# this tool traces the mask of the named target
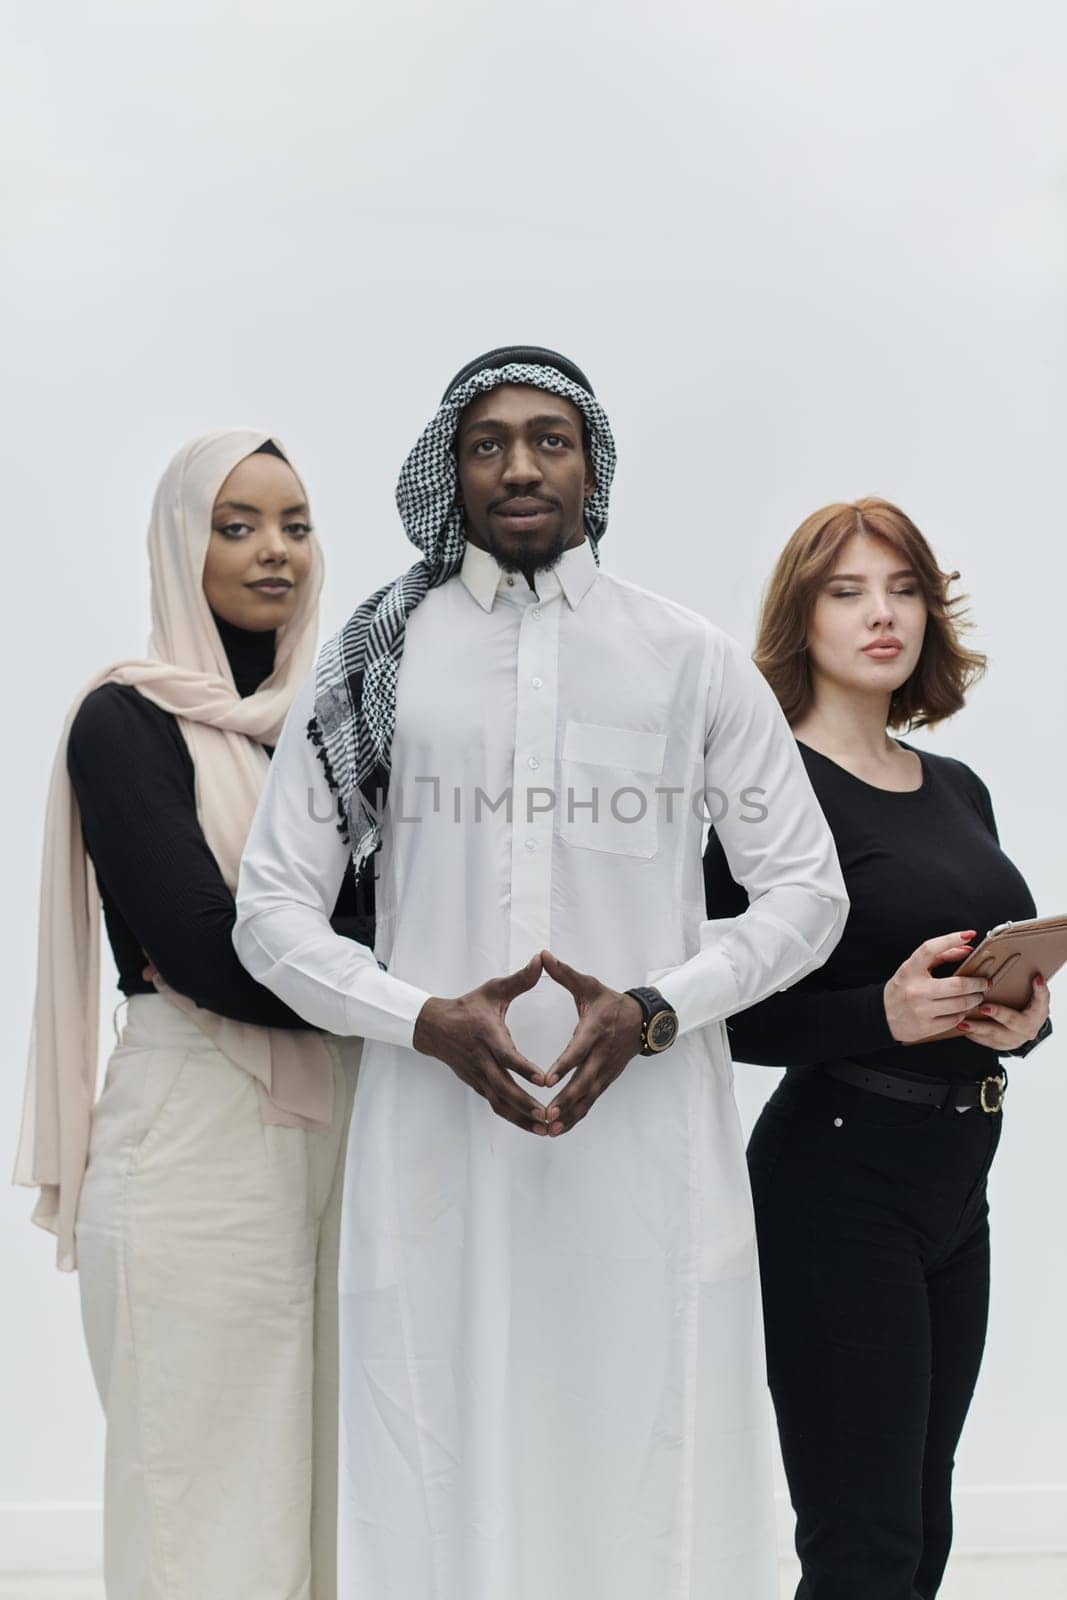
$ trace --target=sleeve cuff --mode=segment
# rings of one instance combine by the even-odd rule
[[[725,1018],[738,1009],[737,985],[732,967],[725,955],[713,949],[705,949],[678,967],[652,970],[645,978],[646,985],[657,989],[674,1009],[678,1017],[680,1037],[696,1028]]]
[[[871,1051],[894,1048],[898,1043],[890,1029],[885,1009],[884,986],[878,982],[867,987],[867,1019],[871,1043],[864,1048]]]
[[[1049,1037],[1053,1030],[1052,1019],[1048,1017],[1035,1037],[1019,1048],[1010,1052],[1004,1052],[1008,1056],[1017,1059],[1025,1057],[1042,1042]]]
[[[345,1011],[348,1033],[411,1049],[416,1021],[423,1006],[431,996],[428,992],[407,983],[375,964],[360,987],[360,994],[346,996]]]

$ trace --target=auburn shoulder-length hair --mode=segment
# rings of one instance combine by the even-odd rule
[[[815,603],[845,544],[857,533],[881,540],[900,552],[903,561],[915,574],[927,606],[927,623],[921,654],[911,675],[892,696],[887,726],[908,729],[935,724],[961,709],[968,688],[985,672],[986,656],[961,644],[960,634],[971,627],[964,614],[966,595],[948,596],[949,587],[961,574],[941,571],[925,537],[905,513],[885,499],[869,497],[850,503],[834,503],[815,512],[797,528],[780,555],[764,596],[754,659],[774,691],[791,726],[801,719],[811,707],[814,689],[807,641]]]

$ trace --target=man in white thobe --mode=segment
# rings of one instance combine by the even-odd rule
[[[700,615],[599,569],[614,454],[607,420],[580,370],[555,353],[527,347],[494,352],[463,369],[405,468],[397,498],[424,561],[368,601],[329,645],[284,728],[241,870],[235,943],[247,969],[317,1027],[366,1038],[348,1152],[340,1271],[341,1381],[340,1596],[350,1600],[775,1600],[777,1586],[767,1401],[753,1220],[724,1019],[823,963],[839,938],[848,907],[832,841],[776,699],[740,647]],[[334,935],[327,920],[352,853],[361,865],[376,848],[376,951]],[[701,853],[707,809],[751,907],[737,919],[706,921]],[[367,789],[385,777],[388,802],[372,815]]]

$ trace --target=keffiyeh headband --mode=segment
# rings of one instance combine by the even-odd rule
[[[405,642],[407,618],[431,588],[442,585],[460,569],[466,545],[463,509],[455,504],[458,474],[453,442],[461,410],[479,394],[502,384],[532,385],[563,397],[578,407],[585,420],[597,488],[585,501],[584,521],[595,559],[607,525],[610,488],[617,456],[609,422],[583,374],[567,360],[539,347],[516,347],[491,352],[466,366],[447,388],[443,401],[402,467],[395,498],[407,536],[424,558],[363,601],[340,631],[323,645],[317,660],[315,707],[307,728],[337,802],[340,833],[351,845],[357,873],[381,842],[380,818],[387,794],[396,711],[396,685]]]

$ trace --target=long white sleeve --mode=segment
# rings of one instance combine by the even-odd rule
[[[336,805],[305,729],[314,706],[314,682],[311,678],[296,698],[281,734],[242,860],[236,899],[238,913],[233,936],[239,958],[252,975],[312,1024],[339,1035],[356,1035],[410,1048],[417,1015],[430,995],[380,968],[370,948],[335,933],[329,923],[350,854],[336,827]]]
[[[650,973],[647,978],[677,1010],[680,1033],[730,1015],[795,982],[825,961],[841,937],[849,907],[832,835],[816,799],[794,739],[768,683],[733,639],[716,632],[708,701],[704,780],[712,806],[721,792],[729,801],[715,825],[733,876],[749,892],[749,910],[734,918],[706,920],[700,925],[700,951],[676,968]]]

